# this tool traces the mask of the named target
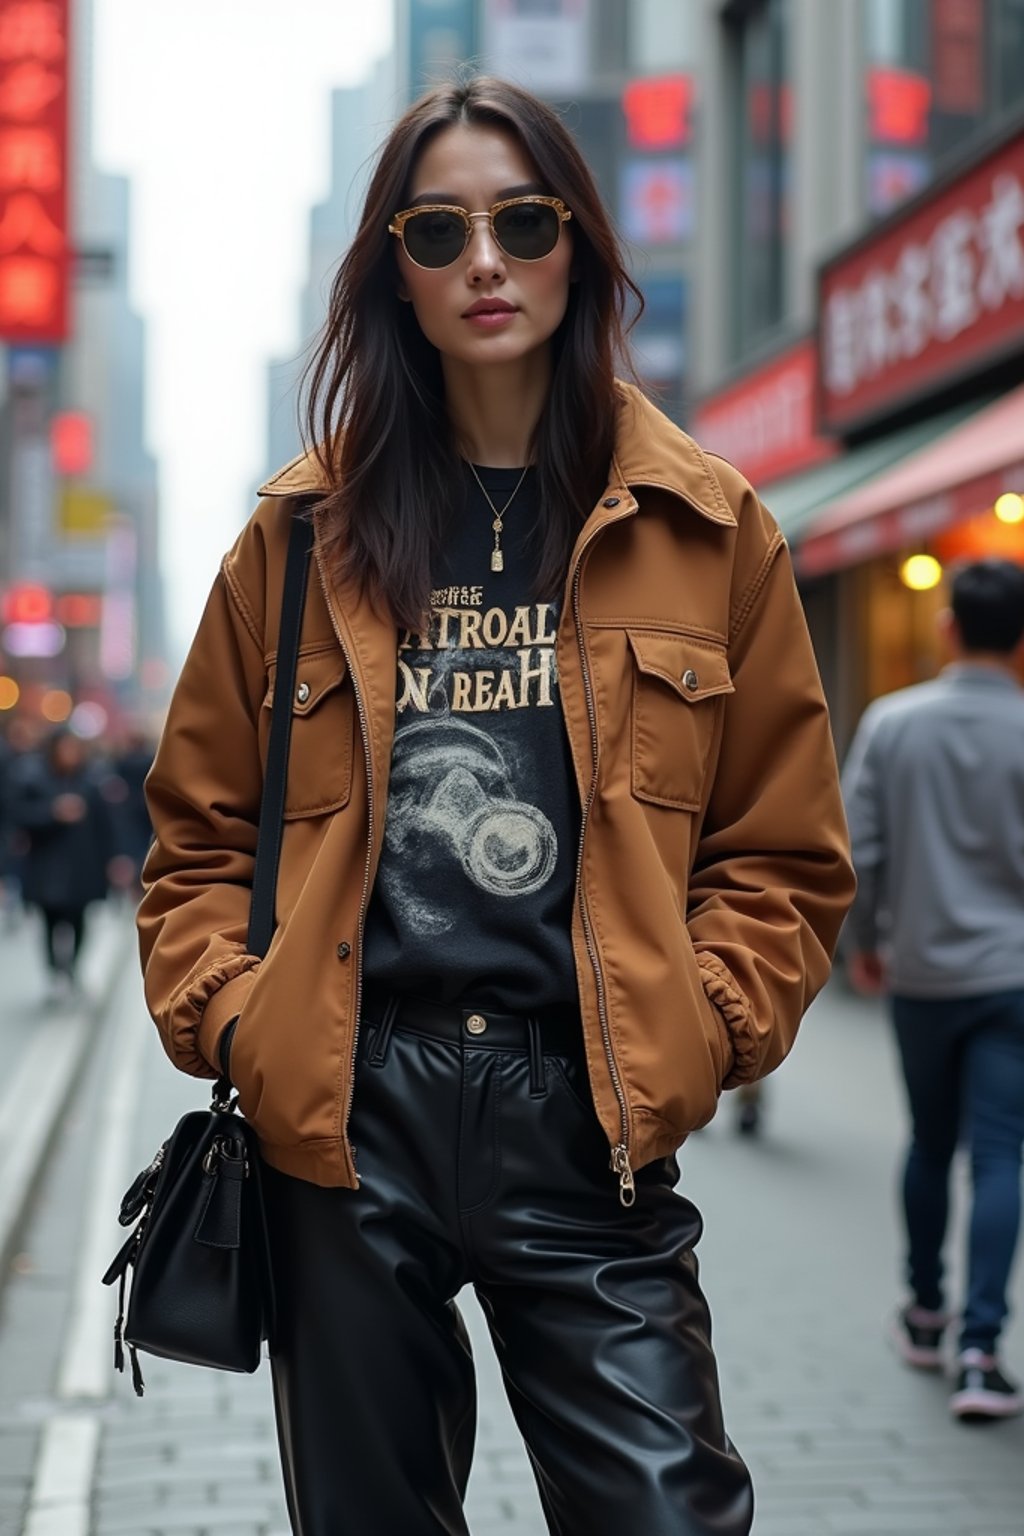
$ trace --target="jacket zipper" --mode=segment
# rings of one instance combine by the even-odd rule
[[[368,723],[363,700],[350,653],[336,621],[319,553],[315,552],[315,557],[318,575],[334,633],[345,658],[351,680],[359,718],[366,766],[368,823],[367,846],[363,886],[357,924],[356,963],[356,1001],[352,1048],[350,1057],[348,1084],[342,1119],[342,1133],[346,1140],[354,1093],[356,1056],[358,1047],[362,1007],[363,967],[363,936],[370,889],[370,875],[372,859],[374,780]],[[359,1188],[359,1179],[352,1157],[355,1187]]]
[[[592,778],[582,812],[577,858],[576,884],[586,945],[594,972],[602,1036],[610,1074],[620,1109],[620,1141],[611,1148],[610,1168],[618,1176],[620,1203],[626,1207],[632,1206],[635,1200],[635,1186],[629,1158],[629,1116],[621,1078],[614,1054],[607,1015],[603,974],[593,935],[582,878],[583,849],[588,818],[596,791],[598,766],[598,739],[595,707],[580,613],[579,594],[583,558],[598,529],[594,531],[581,550],[574,569],[572,593],[573,611],[591,736],[592,756]]]

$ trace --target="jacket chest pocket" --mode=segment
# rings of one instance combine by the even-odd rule
[[[725,695],[734,691],[725,648],[676,633],[632,628],[626,632],[635,664],[632,710],[632,789],[637,798],[686,810],[700,810],[709,759]]]
[[[292,704],[292,724],[289,751],[284,816],[286,820],[329,813],[342,807],[350,798],[353,762],[354,704],[344,656],[336,651],[298,656]],[[261,714],[260,739],[265,763],[276,680],[276,661],[268,664],[268,687]]]

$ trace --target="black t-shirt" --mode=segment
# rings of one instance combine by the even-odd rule
[[[529,470],[503,521],[504,571],[492,573],[493,514],[466,468],[467,493],[453,512],[444,546],[433,568],[429,633],[400,632],[396,726],[384,844],[366,922],[364,972],[368,982],[444,1002],[519,1012],[538,1011],[578,1001],[570,929],[580,822],[579,800],[559,697],[554,644],[561,600],[538,602],[534,591],[537,500],[534,469]],[[508,501],[522,471],[476,467],[499,512]]]

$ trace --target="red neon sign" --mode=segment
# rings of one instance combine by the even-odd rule
[[[29,624],[45,622],[51,619],[53,612],[53,598],[51,592],[46,587],[33,583],[19,583],[8,590],[3,599],[3,621],[8,624]]]
[[[69,265],[67,204],[68,66],[69,0],[0,0],[0,339],[20,343],[56,343],[66,338],[68,327],[68,287]]]
[[[53,467],[58,474],[69,476],[86,474],[93,464],[93,440],[91,419],[85,412],[65,412],[54,416],[51,425],[51,452]]]
[[[68,593],[58,597],[56,601],[56,617],[59,622],[69,628],[78,627],[99,627],[102,616],[102,598],[100,594],[88,593]]]
[[[691,117],[694,96],[692,80],[686,75],[679,75],[633,80],[624,90],[622,100],[629,144],[634,147],[651,150],[683,147],[689,144],[692,132]]]
[[[891,68],[874,68],[868,73],[867,84],[871,138],[876,143],[918,147],[927,145],[932,92],[931,83],[922,76],[903,70]]]

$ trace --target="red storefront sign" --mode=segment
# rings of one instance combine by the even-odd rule
[[[735,463],[754,484],[759,485],[812,466],[834,455],[838,446],[831,440],[816,434],[814,420],[816,357],[813,341],[807,338],[701,404],[693,419],[693,434],[703,447]]]
[[[67,336],[69,259],[67,214],[68,20],[69,0],[0,0],[0,339],[18,343],[57,343]]]
[[[929,192],[856,245],[823,266],[819,275],[820,423],[825,430],[846,431],[880,417],[990,363],[1024,349],[1024,132],[1019,130],[971,168]]]

